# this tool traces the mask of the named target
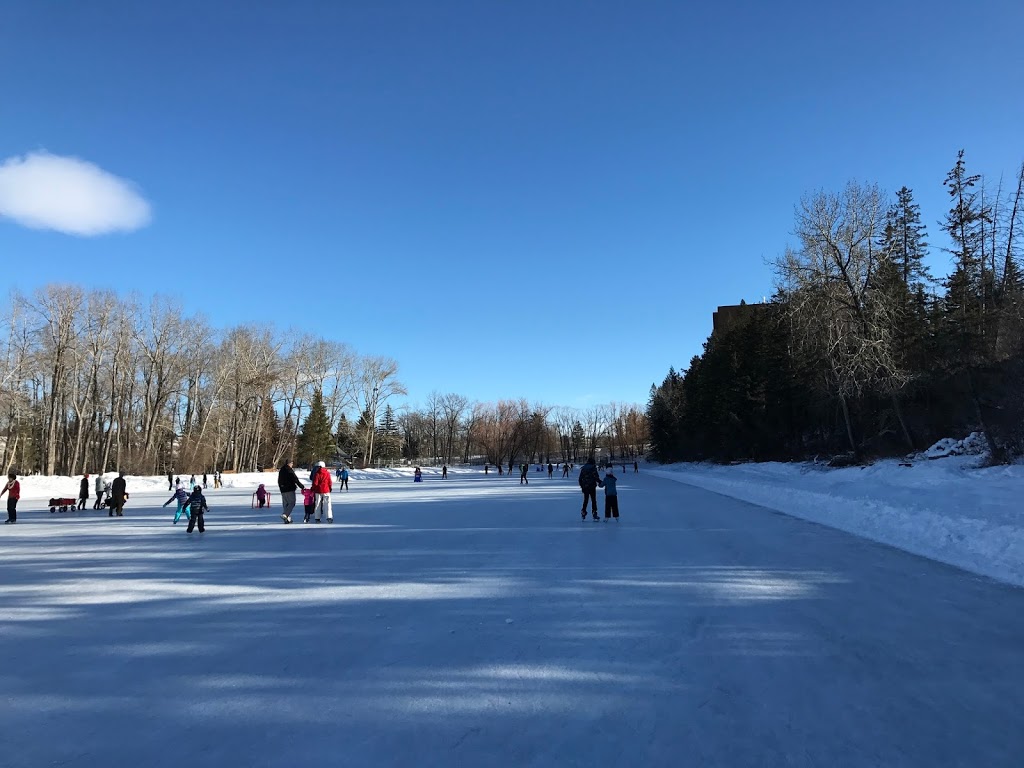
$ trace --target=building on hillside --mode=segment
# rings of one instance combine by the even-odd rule
[[[713,333],[724,333],[753,320],[767,305],[761,304],[748,304],[743,301],[737,305],[729,305],[719,306],[713,314]]]

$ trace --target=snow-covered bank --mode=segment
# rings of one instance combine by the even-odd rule
[[[918,461],[908,468],[895,460],[877,462],[873,466],[830,469],[810,464],[761,463],[730,466],[679,464],[646,470],[655,475],[690,484],[842,530],[1012,584],[1024,587],[1024,465],[977,468],[977,456],[950,456],[942,459]]]

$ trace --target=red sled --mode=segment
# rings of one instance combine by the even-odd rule
[[[69,508],[75,508],[77,505],[77,499],[67,498],[52,498],[49,500],[50,512],[53,513],[58,511],[62,513],[68,511]]]

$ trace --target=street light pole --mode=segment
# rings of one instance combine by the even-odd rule
[[[376,414],[378,387],[374,386],[372,396],[370,435],[370,445],[369,454],[367,460],[367,464],[370,465],[372,461],[373,456],[374,440],[376,428]]]

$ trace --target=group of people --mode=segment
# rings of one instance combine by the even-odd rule
[[[190,492],[185,490],[179,482],[170,499],[163,503],[164,508],[173,501],[177,502],[173,523],[177,524],[182,515],[187,515],[189,522],[185,533],[192,533],[197,526],[200,533],[205,532],[205,523],[204,514],[209,508],[203,492],[203,485],[194,484]]]
[[[578,481],[583,495],[583,505],[581,511],[581,519],[586,520],[588,500],[592,508],[593,519],[598,520],[596,491],[597,487],[603,487],[605,491],[605,505],[604,514],[605,520],[612,518],[617,520],[619,516],[617,493],[617,478],[613,473],[611,465],[608,465],[605,476],[601,478],[593,457],[590,457],[580,470]],[[635,463],[636,472],[639,468]]]
[[[321,523],[324,518],[327,523],[333,523],[333,512],[331,500],[332,485],[331,474],[323,461],[318,462],[313,468],[310,474],[308,488],[300,481],[294,470],[293,459],[286,459],[280,467],[278,477],[278,486],[281,493],[283,510],[281,517],[285,524],[292,524],[291,516],[296,504],[296,491],[301,490],[303,495],[304,515],[303,523]],[[342,469],[343,479],[338,478],[347,491],[348,469]]]
[[[168,486],[168,490],[171,491],[181,487],[182,483],[180,477],[176,477],[173,468],[167,474]],[[222,484],[221,471],[215,469],[213,478],[214,484],[214,488],[220,488]],[[192,474],[189,481],[190,491],[200,484],[197,482],[196,475]],[[202,480],[201,484],[203,488],[209,488],[208,474],[204,471],[202,475]]]

